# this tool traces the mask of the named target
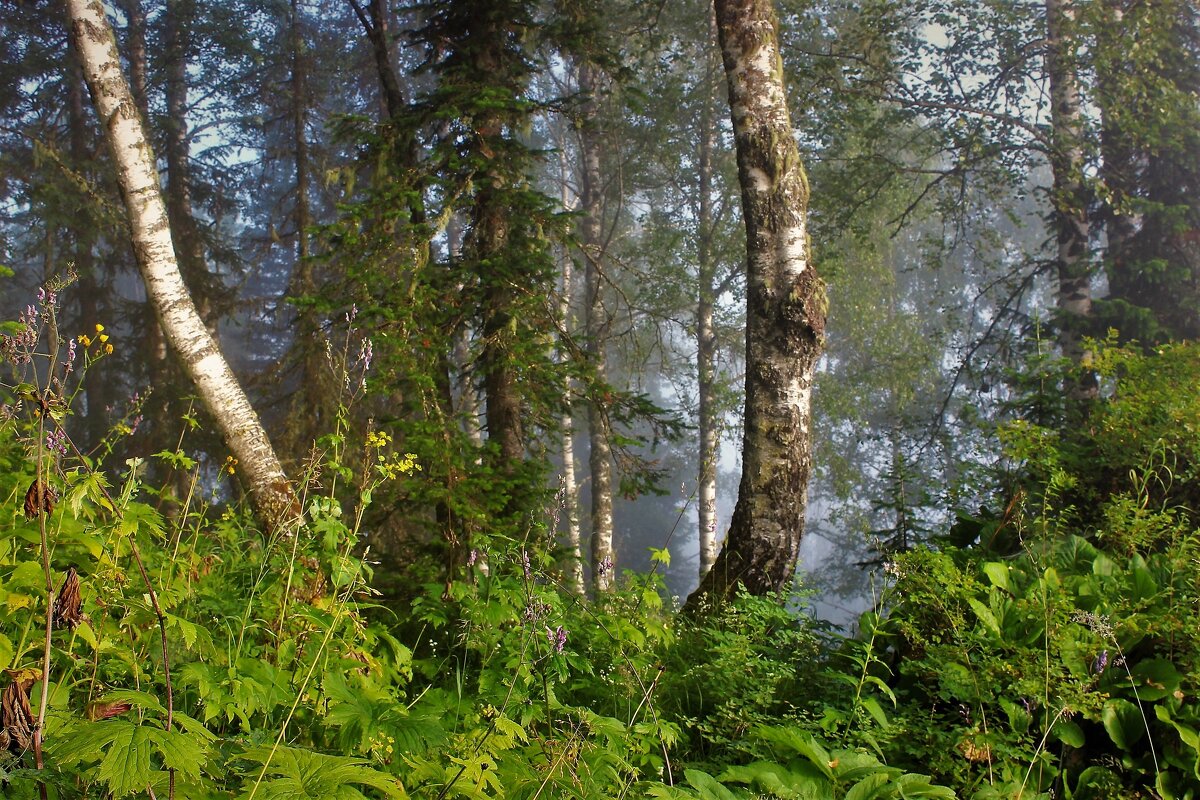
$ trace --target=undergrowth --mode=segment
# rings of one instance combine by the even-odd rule
[[[1080,447],[1025,425],[1006,432],[1009,453],[1045,479],[1026,487],[1007,515],[978,520],[974,545],[913,552],[890,564],[884,594],[852,638],[839,637],[796,611],[796,597],[743,598],[709,613],[677,618],[656,575],[625,574],[613,592],[589,600],[562,586],[550,519],[533,522],[520,538],[476,534],[470,558],[454,581],[432,580],[401,606],[379,595],[363,522],[374,497],[391,481],[421,481],[421,464],[378,429],[355,430],[349,421],[366,363],[335,357],[347,393],[335,429],[315,446],[299,489],[306,513],[302,526],[266,537],[238,501],[237,464],[188,453],[186,432],[174,450],[109,464],[138,427],[124,414],[103,448],[72,439],[72,409],[84,372],[101,368],[112,341],[101,325],[67,339],[57,331],[53,286],[4,334],[5,380],[0,440],[0,656],[0,780],[4,797],[310,798],[704,798],[1194,797],[1200,782],[1195,521],[1173,476],[1190,479],[1191,437],[1152,437],[1127,396],[1114,397],[1094,419],[1099,430],[1134,430],[1148,457],[1123,488],[1101,490],[1116,468],[1084,470],[1072,454]],[[1150,396],[1159,391],[1141,357],[1121,352],[1105,355],[1115,374],[1140,376]],[[1008,525],[1019,546],[995,553],[985,525]],[[1103,497],[1083,524],[1072,497]],[[1182,348],[1159,357],[1180,359],[1198,377],[1195,352]],[[1188,418],[1195,397],[1162,423]],[[348,332],[346,354],[361,350]]]

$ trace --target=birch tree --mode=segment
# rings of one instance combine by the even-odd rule
[[[742,449],[743,467],[739,495],[726,540],[718,559],[687,603],[697,609],[703,599],[722,600],[741,586],[755,595],[785,588],[792,579],[802,537],[808,480],[811,468],[811,395],[816,364],[823,342],[826,313],[825,289],[811,262],[807,225],[808,184],[793,135],[787,104],[775,17],[770,0],[715,0],[717,29],[728,86],[747,236],[747,307],[744,439]]]
[[[1073,26],[1076,21],[1076,10],[1072,0],[1046,0],[1047,49],[1046,68],[1050,87],[1052,132],[1050,160],[1053,172],[1052,219],[1056,236],[1057,302],[1060,329],[1059,338],[1064,356],[1077,365],[1083,358],[1082,341],[1083,325],[1090,316],[1092,303],[1088,249],[1089,237],[1088,192],[1084,177],[1083,124],[1076,66],[1077,60]],[[1075,405],[1095,395],[1097,388],[1094,377],[1071,378],[1066,388],[1068,397]]]
[[[130,89],[121,70],[114,34],[99,0],[67,0],[69,28],[109,148],[116,164],[118,180],[128,213],[133,245],[150,302],[154,307],[163,330],[234,455],[247,482],[257,511],[269,528],[275,529],[299,517],[299,508],[287,478],[251,404],[203,322],[181,276],[153,154]]]

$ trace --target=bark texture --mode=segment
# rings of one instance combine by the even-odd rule
[[[269,528],[274,529],[299,516],[299,508],[290,485],[255,412],[200,317],[180,274],[154,158],[129,87],[122,73],[114,36],[100,0],[67,0],[70,33],[78,51],[101,125],[117,168],[118,181],[127,207],[135,253],[152,304],[167,337],[225,438],[250,489],[255,508]]]
[[[714,221],[712,187],[717,130],[715,118],[715,85],[718,66],[710,56],[705,75],[705,95],[700,122],[698,170],[698,233],[697,262],[699,282],[696,315],[699,442],[698,465],[698,514],[699,576],[702,580],[715,563],[718,551],[717,535],[717,473],[719,453],[719,424],[715,398],[717,337],[714,325],[715,285],[715,262],[713,250]],[[713,29],[710,48],[715,44],[716,36]]]
[[[606,591],[612,586],[616,559],[613,535],[613,509],[611,427],[605,401],[609,379],[606,348],[610,321],[603,290],[602,262],[604,253],[603,230],[604,199],[598,93],[602,76],[596,66],[585,60],[578,65],[579,88],[584,100],[580,132],[580,145],[582,165],[581,186],[581,248],[583,253],[585,274],[585,301],[584,306],[586,346],[596,390],[591,392],[588,407],[589,467],[591,486],[591,561],[594,587],[598,592]]]
[[[1084,178],[1083,125],[1072,28],[1076,20],[1076,10],[1072,0],[1046,0],[1047,37],[1046,64],[1050,87],[1051,103],[1053,188],[1052,192],[1053,222],[1057,240],[1056,265],[1058,284],[1056,299],[1059,317],[1059,340],[1063,355],[1078,365],[1084,358],[1082,339],[1092,306],[1088,249],[1089,240],[1088,191]],[[1082,376],[1068,379],[1066,390],[1070,403],[1077,408],[1086,400],[1096,395],[1097,385],[1094,378]]]
[[[703,609],[706,600],[721,601],[741,587],[756,595],[786,588],[793,578],[802,535],[811,457],[811,392],[817,359],[823,342],[827,303],[822,282],[811,263],[806,220],[808,185],[793,136],[786,98],[774,14],[770,0],[715,0],[717,28],[727,78],[747,238],[747,332],[743,466],[739,495],[724,546],[715,564],[688,601],[688,611]]]
[[[578,502],[579,494],[575,463],[573,399],[571,382],[567,381],[563,397],[562,434],[562,509],[566,530],[566,579],[571,589],[581,596],[586,592]],[[561,293],[559,303],[559,320],[561,328],[558,357],[560,362],[565,363],[571,358],[565,341],[571,324],[571,305],[575,290],[574,264],[569,252],[564,248],[561,259]],[[568,172],[565,149],[559,148],[559,161],[562,208],[568,211],[574,210],[568,194]]]

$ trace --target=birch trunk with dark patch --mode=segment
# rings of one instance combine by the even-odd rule
[[[594,65],[584,59],[578,67],[579,88],[584,100],[580,130],[581,172],[581,244],[585,273],[584,321],[587,352],[597,390],[590,393],[588,411],[589,467],[591,490],[591,564],[595,590],[602,592],[611,588],[615,571],[616,555],[613,540],[613,508],[611,430],[605,399],[609,379],[606,349],[610,322],[603,289],[602,263],[604,254],[603,230],[604,196],[602,168],[598,94],[601,75]]]
[[[128,213],[134,249],[148,295],[166,335],[238,463],[238,470],[248,485],[257,512],[269,529],[277,529],[298,518],[300,511],[290,485],[255,412],[201,318],[183,280],[177,260],[153,154],[133,98],[121,70],[115,38],[100,0],[67,0],[70,34],[77,48],[100,124],[117,168],[117,176]]]
[[[787,588],[793,579],[802,535],[811,462],[811,397],[815,368],[823,342],[827,303],[822,282],[811,262],[806,219],[808,184],[794,139],[787,104],[774,14],[770,0],[716,0],[717,29],[727,78],[747,238],[747,328],[743,467],[738,499],[724,546],[715,564],[688,601],[689,612],[729,597],[740,587],[759,595]]]
[[[1082,337],[1092,304],[1090,283],[1088,193],[1084,179],[1083,124],[1076,67],[1076,48],[1072,45],[1076,20],[1076,9],[1072,0],[1046,0],[1047,41],[1046,50],[1046,66],[1050,86],[1052,139],[1051,163],[1053,174],[1052,211],[1057,244],[1056,257],[1057,286],[1056,300],[1059,318],[1059,340],[1063,355],[1073,364],[1079,365],[1084,357]],[[1067,379],[1066,393],[1070,404],[1078,410],[1085,401],[1096,396],[1097,386],[1094,376],[1082,375]]]

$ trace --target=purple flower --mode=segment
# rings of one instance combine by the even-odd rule
[[[473,567],[478,559],[478,552],[476,549],[472,549],[469,553],[467,561],[467,567]]]
[[[547,625],[546,631],[549,644],[557,654],[561,654],[567,641],[568,633],[562,626],[557,626],[555,630],[551,631]]]
[[[64,372],[64,377],[70,374],[73,368],[73,364],[77,354],[76,351],[77,340],[71,339],[68,345],[68,350],[65,361],[63,362]]]
[[[46,433],[46,449],[51,452],[56,452],[62,455],[66,455],[68,451],[65,432],[60,429],[56,429]]]
[[[526,581],[531,580],[531,567],[530,558],[528,552],[522,549],[521,554],[521,560],[524,577]]]
[[[607,575],[613,568],[613,562],[611,557],[606,556],[598,563],[598,571],[601,576]]]
[[[1101,675],[1107,667],[1109,658],[1107,650],[1103,650],[1095,658],[1092,664],[1092,672],[1097,675]]]

